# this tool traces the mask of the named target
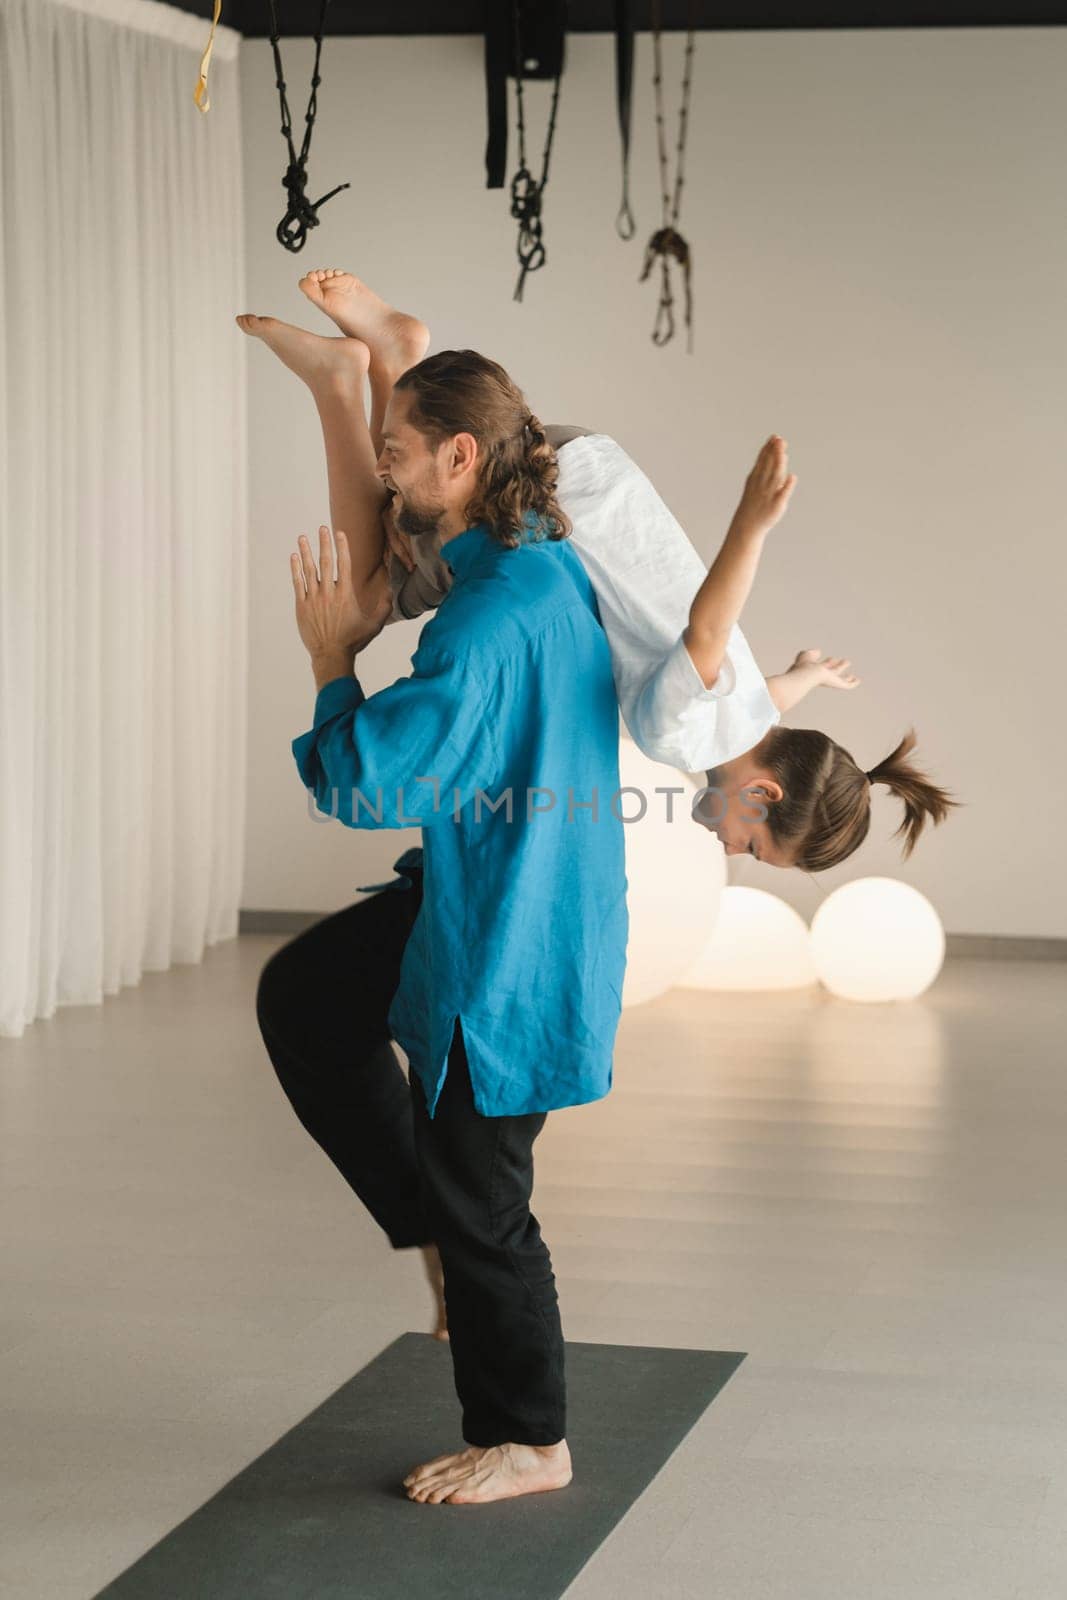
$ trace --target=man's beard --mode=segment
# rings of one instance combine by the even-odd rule
[[[439,531],[441,521],[445,513],[445,506],[431,502],[420,504],[411,502],[405,494],[401,507],[393,512],[394,522],[399,531],[410,537],[416,537],[435,534]]]

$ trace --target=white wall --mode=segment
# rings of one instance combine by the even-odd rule
[[[549,262],[514,305],[514,232],[505,191],[485,190],[482,51],[476,38],[328,40],[309,172],[312,198],[349,179],[298,257],[276,243],[285,159],[268,41],[247,41],[242,52],[250,286],[246,309],[332,330],[295,288],[312,265],[344,265],[432,325],[434,348],[471,344],[505,363],[544,420],[574,422],[614,433],[656,482],[707,561],[712,560],[757,449],[772,430],[785,435],[799,481],[788,516],[772,534],[742,625],[765,672],[782,670],[800,647],[850,655],[864,682],[853,694],[821,690],[786,720],[823,727],[870,767],[915,723],[920,761],[968,805],[923,839],[907,866],[891,836],[902,811],[880,788],[867,846],[818,881],[737,860],[731,878],[772,888],[808,915],[828,889],[855,876],[888,872],[928,893],[951,933],[1067,934],[1059,803],[1065,780],[1061,701],[1067,328],[1063,297],[1067,234],[1061,194],[1067,40],[1058,28],[705,33],[698,38],[684,227],[695,256],[696,354],[650,344],[656,291],[637,282],[644,240],[658,223],[648,36],[638,40],[634,190],[639,236],[627,246],[613,232],[619,186],[611,40],[604,35],[571,38],[545,223]],[[348,903],[417,837],[310,823],[289,741],[311,725],[315,684],[294,621],[288,553],[329,516],[320,433],[310,397],[265,349],[249,351],[252,497],[250,804],[245,907],[329,911]],[[419,626],[392,626],[364,657],[363,681],[372,690],[407,672]],[[299,141],[313,45],[304,39],[283,46],[289,96]],[[530,88],[532,150],[540,151],[548,88]],[[682,37],[666,42],[671,142]]]

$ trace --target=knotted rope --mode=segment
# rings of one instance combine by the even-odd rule
[[[654,80],[659,161],[662,196],[662,225],[652,236],[647,246],[640,283],[648,278],[658,258],[661,268],[660,296],[652,336],[653,343],[662,347],[674,337],[675,329],[670,271],[671,260],[675,261],[683,273],[685,290],[685,318],[688,337],[687,348],[692,353],[692,314],[691,253],[689,245],[677,228],[683,187],[694,42],[694,3],[690,0],[676,156],[677,162],[673,198],[670,194],[662,97],[661,0],[653,0]]]
[[[564,54],[561,49],[559,69],[555,81],[546,135],[540,180],[534,179],[526,160],[522,46],[518,0],[513,1],[514,67],[516,81],[518,152],[519,165],[511,184],[511,215],[519,224],[517,251],[520,271],[513,299],[522,302],[526,276],[546,264],[546,251],[543,236],[542,211],[544,192],[548,180],[550,160],[556,125]],[[564,29],[567,8],[564,4]]]
[[[296,254],[303,248],[309,230],[319,224],[318,210],[330,199],[351,185],[343,183],[313,203],[306,196],[307,173],[306,169],[317,108],[317,90],[321,82],[319,69],[326,17],[329,0],[321,0],[318,30],[315,36],[316,48],[303,142],[299,155],[295,149],[279,44],[279,32],[274,0],[269,0],[272,30],[270,38],[274,56],[282,119],[281,131],[287,142],[290,160],[282,185],[287,190],[288,210],[276,230],[276,237],[285,248]]]

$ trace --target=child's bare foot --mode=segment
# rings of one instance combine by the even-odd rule
[[[435,1244],[420,1247],[423,1256],[427,1277],[433,1291],[436,1303],[436,1319],[432,1337],[444,1341],[449,1340],[444,1293],[444,1284],[443,1269],[439,1252]]]
[[[342,269],[313,269],[299,281],[299,287],[308,298],[331,318],[346,335],[360,339],[370,347],[374,359],[394,380],[424,357],[431,334],[424,323],[393,308],[360,280]]]
[[[303,379],[313,390],[341,385],[362,385],[370,365],[370,352],[366,344],[355,338],[322,337],[274,318],[245,314],[236,317],[237,325],[247,334],[262,339],[290,370]]]

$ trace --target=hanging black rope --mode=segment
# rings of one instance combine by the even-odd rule
[[[517,249],[520,271],[513,299],[522,302],[526,275],[542,267],[546,260],[542,220],[543,197],[548,178],[551,153],[555,132],[563,66],[563,51],[561,47],[559,67],[555,80],[543,155],[541,178],[535,181],[527,165],[526,154],[523,85],[523,55],[520,20],[519,0],[513,0],[513,27],[514,73],[516,79],[518,154],[519,165],[511,183],[511,216],[519,222]],[[567,6],[562,6],[564,31]]]
[[[269,0],[271,19],[271,43],[274,55],[282,119],[281,131],[288,144],[289,166],[282,182],[288,197],[288,210],[276,229],[276,237],[285,248],[294,253],[299,252],[305,244],[308,231],[319,223],[318,210],[331,198],[351,185],[343,183],[314,203],[309,201],[305,192],[307,181],[307,163],[317,108],[317,90],[321,82],[319,67],[329,0],[321,0],[318,30],[315,36],[316,49],[303,143],[298,156],[293,144],[291,118],[287,99],[279,42],[279,32],[274,0]]]
[[[658,347],[666,344],[674,337],[675,327],[670,272],[670,261],[675,261],[683,272],[685,292],[685,318],[688,337],[688,352],[692,353],[692,323],[691,252],[688,242],[677,229],[683,185],[694,44],[695,4],[690,0],[676,156],[677,160],[673,198],[670,194],[662,97],[661,0],[653,0],[654,80],[659,161],[662,195],[662,224],[647,244],[641,283],[648,278],[657,259],[661,267],[661,290],[652,339]]]
[[[634,24],[631,0],[616,0],[616,92],[618,117],[622,150],[622,195],[620,209],[616,219],[616,230],[621,238],[628,241],[633,238],[636,231],[636,223],[630,207],[629,180],[634,42]]]

